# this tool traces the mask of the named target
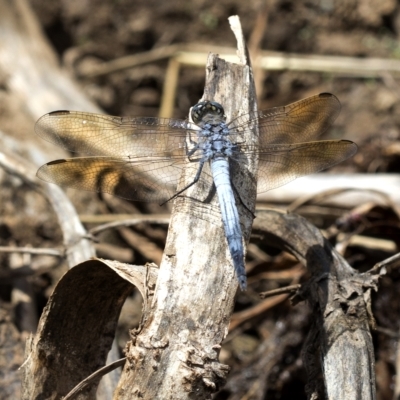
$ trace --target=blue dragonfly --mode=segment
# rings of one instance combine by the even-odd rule
[[[340,112],[340,101],[331,93],[322,93],[285,106],[241,115],[227,123],[223,107],[218,103],[211,101],[202,101],[191,109],[191,121],[185,120],[149,117],[116,117],[76,111],[54,111],[43,116],[36,122],[35,131],[42,138],[72,152],[77,152],[89,156],[57,160],[45,164],[37,172],[38,178],[62,186],[85,190],[109,193],[129,200],[165,202],[185,193],[190,186],[202,184],[204,188],[215,185],[228,245],[240,287],[246,289],[243,240],[236,200],[246,203],[235,192],[230,175],[233,168],[245,168],[248,157],[258,157],[258,192],[264,192],[285,184],[299,177],[326,169],[354,155],[357,150],[356,144],[347,140],[311,141],[330,127]],[[182,172],[189,165],[197,165],[192,181],[177,190]],[[254,124],[258,124],[258,136],[254,142],[249,143],[244,140],[245,134],[249,134]]]

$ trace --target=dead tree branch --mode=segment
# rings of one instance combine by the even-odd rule
[[[374,323],[370,312],[371,290],[377,290],[378,275],[360,274],[351,268],[322,235],[319,230],[303,218],[294,214],[284,214],[270,211],[259,213],[253,227],[256,232],[263,233],[268,242],[291,253],[308,268],[311,274],[311,279],[297,299],[307,299],[312,307],[315,318],[304,349],[303,357],[309,380],[307,391],[310,398],[345,399],[355,399],[372,400],[376,399],[375,390],[374,354],[369,326]],[[322,372],[324,379],[323,385],[319,377]]]
[[[229,367],[220,363],[218,357],[222,341],[227,335],[230,316],[232,312],[237,282],[226,244],[218,203],[215,197],[210,202],[200,193],[189,192],[186,196],[177,198],[174,205],[167,241],[148,321],[139,335],[134,337],[128,347],[127,362],[114,399],[189,399],[196,393],[196,399],[206,399],[224,383]],[[204,99],[217,101],[224,105],[228,120],[237,115],[255,110],[256,105],[252,74],[242,36],[239,32],[240,64],[230,64],[211,54],[207,64],[207,74]],[[235,176],[233,180],[242,198],[249,199],[248,208],[254,209],[256,160],[249,160],[247,176]],[[253,216],[244,207],[240,207],[241,220],[246,242],[249,238]]]

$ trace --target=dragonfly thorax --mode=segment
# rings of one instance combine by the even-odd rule
[[[200,147],[203,153],[203,159],[204,161],[221,157],[231,157],[233,153],[237,146],[231,142],[227,137],[222,134],[215,134],[209,137],[205,137],[204,141]]]

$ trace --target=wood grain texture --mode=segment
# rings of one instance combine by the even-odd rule
[[[143,297],[149,297],[148,290],[155,282],[157,270],[151,267],[136,266],[98,259],[93,259],[82,263],[69,270],[58,283],[45,308],[39,322],[37,334],[29,339],[26,348],[26,359],[23,369],[23,399],[60,399],[79,383],[105,364],[108,353],[111,347],[122,305],[135,286],[139,289]],[[85,386],[75,399],[95,399],[99,378]],[[145,281],[149,286],[145,287]]]
[[[330,244],[322,235],[319,230],[305,219],[295,214],[285,214],[272,211],[258,212],[253,228],[256,233],[262,233],[268,243],[286,250],[292,254],[309,270],[311,277],[303,287],[295,302],[306,299],[311,304],[314,320],[303,350],[303,359],[309,380],[306,390],[310,399],[327,399],[331,400],[348,399],[374,400],[376,396],[375,379],[375,364],[370,325],[373,325],[373,318],[370,311],[371,291],[377,289],[378,272],[360,274],[349,266],[347,262]]]
[[[227,245],[215,190],[201,197],[194,187],[175,200],[167,241],[152,305],[150,311],[151,315],[140,334],[132,340],[127,353],[128,360],[115,395],[114,399],[190,399],[195,395],[196,399],[207,399],[224,384],[229,368],[218,361],[221,344],[227,333],[238,284]],[[255,111],[256,103],[251,67],[247,64],[230,64],[212,54],[208,58],[206,83],[203,99],[216,101],[224,105],[227,121],[240,114]],[[242,200],[253,211],[256,194],[256,181],[254,177],[257,163],[257,159],[249,159],[244,169],[240,171],[233,171],[233,183]],[[245,241],[249,239],[253,215],[237,202]],[[187,177],[183,177],[181,184],[185,183]],[[243,54],[240,60],[248,60]],[[244,140],[255,140],[249,137]]]

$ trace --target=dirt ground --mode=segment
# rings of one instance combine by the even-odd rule
[[[167,61],[160,61],[94,78],[87,77],[87,73],[102,62],[178,43],[233,47],[236,43],[226,19],[231,15],[239,15],[247,39],[252,38],[259,14],[264,15],[265,32],[259,44],[259,49],[292,53],[360,57],[367,63],[369,58],[400,59],[400,3],[395,0],[274,0],[260,1],[222,0],[218,1],[202,0],[186,1],[130,0],[30,0],[31,5],[62,65],[77,81],[86,94],[108,114],[126,116],[157,116],[160,108]],[[320,92],[332,92],[341,100],[342,110],[329,137],[350,139],[359,145],[358,155],[336,167],[337,171],[369,173],[400,173],[400,151],[397,145],[400,138],[400,78],[385,71],[379,76],[369,78],[317,72],[268,71],[263,78],[263,92],[259,102],[260,109],[283,105]],[[260,345],[270,336],[272,321],[280,321],[289,330],[300,332],[285,349],[281,358],[266,379],[263,397],[242,397],[273,399],[305,399],[306,376],[300,354],[305,335],[310,325],[310,313],[305,303],[292,308],[289,302],[284,302],[242,326],[227,342],[221,353],[222,360],[233,368],[226,387],[215,395],[215,399],[239,399],[246,392],[246,379],[257,381],[256,367],[261,360]],[[384,328],[373,333],[377,362],[378,400],[392,399],[395,381],[400,309],[397,295],[400,283],[397,269],[383,279],[379,290],[374,299],[373,310],[378,326]],[[366,269],[397,252],[400,241],[400,221],[391,209],[376,207],[363,217],[368,220],[364,233],[371,237],[391,240],[395,245],[395,251],[379,251],[351,248],[346,256],[354,266],[361,265]],[[40,224],[22,219],[12,228],[5,216],[0,225],[0,244],[41,247],[61,242],[61,235],[55,222],[40,216]],[[203,68],[183,68],[180,74],[173,116],[186,119],[188,110],[202,95],[205,73]],[[54,262],[46,259],[40,263],[53,271],[36,276],[33,283],[38,310],[42,310],[50,291],[63,271],[53,272]],[[129,300],[121,317],[118,342],[122,351],[128,338],[127,329],[139,321],[139,315],[132,316],[140,303],[140,296],[136,293]],[[274,283],[264,282],[256,285],[252,295],[239,294],[236,312],[250,307],[259,301],[256,292],[271,289],[289,281],[277,279]],[[251,271],[253,275],[274,270],[273,264],[280,261],[286,271],[294,267],[294,261],[271,249],[263,248],[273,258]],[[164,228],[138,226],[139,234],[148,235],[160,248],[167,233]],[[86,214],[109,210],[110,206],[94,205],[87,200],[77,208]],[[8,281],[0,287],[1,300],[5,303],[10,301],[12,284]],[[140,251],[134,256],[128,251],[126,261],[145,262],[147,258]],[[319,227],[328,228],[334,219],[316,216]],[[102,239],[120,245],[124,238],[104,235]],[[11,199],[2,209],[5,215],[15,213]],[[20,193],[7,197],[23,203],[30,199]],[[9,269],[9,258],[1,256],[3,272]],[[131,212],[128,204],[122,212]],[[360,225],[351,227],[356,232]]]

